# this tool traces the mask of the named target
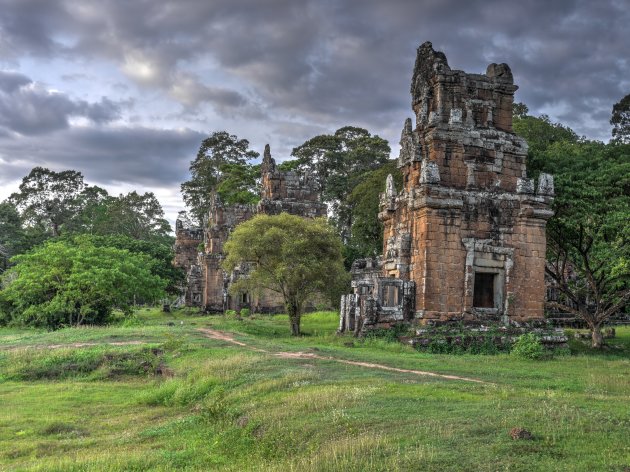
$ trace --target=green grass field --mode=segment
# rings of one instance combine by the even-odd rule
[[[416,352],[409,347],[379,339],[360,341],[348,336],[336,336],[337,314],[326,312],[309,314],[303,318],[303,338],[290,338],[286,316],[262,316],[241,320],[182,313],[163,315],[154,310],[142,310],[137,320],[116,326],[67,329],[54,332],[0,328],[0,470],[81,471],[210,470],[337,471],[630,471],[630,328],[619,328],[608,349],[598,354],[574,341],[571,354],[542,361],[518,360],[508,355],[436,355]],[[474,378],[486,383],[453,380],[341,363],[339,359]],[[227,332],[246,346],[208,337],[200,327]],[[508,433],[514,427],[524,427],[534,435],[533,440],[512,440]]]

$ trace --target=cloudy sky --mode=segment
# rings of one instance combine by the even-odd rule
[[[155,192],[171,220],[182,206],[178,185],[188,177],[188,165],[203,138],[213,131],[226,130],[248,140],[259,153],[267,142],[278,161],[288,157],[292,149],[314,135],[331,132],[345,125],[361,126],[389,140],[395,153],[404,119],[411,115],[409,88],[416,47],[427,40],[446,54],[451,68],[483,73],[490,62],[508,62],[520,88],[516,98],[529,106],[531,114],[547,114],[585,136],[606,141],[611,131],[608,122],[613,103],[630,92],[630,0],[479,0],[0,0],[0,201],[18,188],[20,180],[37,164],[56,170],[72,169],[82,171],[88,183],[103,186],[112,194],[134,190]]]

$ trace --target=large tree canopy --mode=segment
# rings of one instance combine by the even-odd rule
[[[228,173],[231,177],[233,185],[224,185],[222,189],[222,197],[229,196],[234,203],[249,203],[252,197],[247,188],[251,181],[248,171],[247,161],[258,157],[258,153],[249,149],[249,141],[230,134],[225,131],[217,131],[203,141],[195,159],[191,162],[190,167],[191,178],[180,186],[184,200],[192,215],[201,223],[205,216],[210,205],[210,198]],[[236,169],[242,169],[241,179],[237,179]]]
[[[347,126],[337,130],[333,135],[320,135],[310,139],[303,144],[293,149],[292,156],[296,158],[295,168],[301,172],[308,172],[318,184],[324,202],[328,203],[332,221],[345,243],[350,236],[350,229],[352,225],[352,213],[346,201],[347,197],[358,184],[363,181],[365,174],[378,168],[389,160],[390,148],[388,142],[376,135],[371,135],[369,131],[357,127]]]
[[[3,289],[0,293],[0,322],[45,327],[53,329],[90,323],[94,324],[106,322],[114,309],[118,309],[129,315],[136,300],[154,301],[164,296],[165,281],[151,273],[151,259],[147,256],[112,247],[95,245],[87,236],[80,236],[70,240],[58,240],[50,241],[26,254],[13,257],[14,266],[2,276]]]
[[[35,167],[22,181],[18,192],[11,195],[9,199],[19,210],[24,221],[31,226],[38,226],[56,236],[60,234],[62,227],[66,223],[80,211],[81,205],[81,194],[86,188],[82,174],[72,170],[57,172],[41,167]]]
[[[574,314],[584,319],[592,330],[594,347],[602,347],[601,326],[613,315],[620,311],[630,299],[630,187],[630,146],[607,146],[598,142],[580,143],[559,142],[549,147],[546,153],[548,158],[545,170],[555,174],[557,194],[554,204],[556,215],[548,222],[548,259],[547,272],[556,282],[562,296],[558,302],[550,303],[551,307]]]
[[[141,194],[134,191],[125,195],[121,194],[117,197],[109,197],[101,203],[96,216],[92,219],[93,225],[91,233],[102,235],[124,235],[137,240],[157,240],[166,241],[170,240],[171,226],[164,217],[164,212],[158,200],[152,192]]]
[[[530,116],[526,114],[527,107],[519,103],[514,105],[514,113],[513,128],[515,133],[524,138],[528,144],[528,158],[527,165],[528,175],[536,177],[545,168],[546,164],[545,160],[546,158],[545,152],[551,144],[558,142],[567,142],[576,143],[580,141],[579,136],[571,129],[559,123],[553,123],[546,114],[539,117]]]
[[[323,219],[306,219],[284,213],[276,216],[260,215],[237,226],[224,246],[226,257],[223,263],[223,268],[230,273],[238,266],[246,264],[251,267],[248,276],[240,279],[232,287],[233,291],[267,289],[282,295],[290,319],[292,334],[299,335],[301,317],[306,302],[317,293],[337,293],[339,288],[347,284],[347,274],[343,266],[340,240],[330,225]]]
[[[539,117],[524,116],[514,120],[514,130],[525,137],[530,145],[528,167],[532,176],[537,176],[540,171],[554,174],[557,194],[554,203],[555,216],[549,220],[547,228],[547,273],[554,281],[561,296],[548,304],[548,308],[573,314],[585,320],[592,330],[594,348],[602,345],[601,325],[626,305],[630,296],[630,198],[630,145],[613,146],[580,138],[570,129],[552,122],[545,116]]]
[[[352,213],[351,235],[345,247],[346,263],[348,265],[358,258],[375,256],[381,254],[383,249],[383,226],[378,217],[380,206],[380,194],[385,191],[387,175],[392,174],[397,189],[402,188],[402,174],[397,167],[397,160],[391,160],[377,169],[364,174],[362,182],[355,186],[345,202]]]
[[[4,271],[8,266],[8,262],[10,257],[21,252],[27,248],[26,234],[22,226],[22,222],[16,207],[7,201],[0,203],[0,273]]]

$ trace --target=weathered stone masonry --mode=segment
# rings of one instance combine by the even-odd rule
[[[179,220],[176,225],[175,265],[184,269],[188,275],[184,298],[187,306],[199,307],[208,312],[222,312],[228,309],[239,310],[243,308],[250,308],[257,312],[279,312],[283,310],[283,300],[275,293],[268,291],[262,291],[258,293],[242,293],[234,295],[229,293],[229,285],[238,278],[246,275],[249,269],[246,265],[238,268],[231,275],[222,270],[221,265],[224,258],[223,246],[229,235],[237,225],[251,218],[258,213],[273,215],[284,212],[305,217],[322,217],[326,215],[326,205],[320,202],[315,182],[310,179],[308,175],[304,176],[292,171],[285,172],[278,170],[267,144],[262,163],[262,184],[261,199],[257,205],[225,205],[217,195],[213,196],[208,215],[208,220],[203,229],[186,229]]]
[[[527,143],[512,132],[513,95],[517,88],[507,64],[491,64],[484,75],[451,70],[444,54],[433,50],[430,42],[419,46],[411,84],[412,106],[417,127],[407,118],[402,132],[398,165],[403,174],[403,188],[397,192],[390,177],[382,195],[379,217],[384,225],[383,257],[368,261],[357,261],[353,269],[353,293],[342,298],[340,330],[362,331],[405,321],[420,323],[460,320],[518,322],[542,318],[545,294],[544,271],[546,242],[545,235],[546,220],[552,215],[553,180],[550,175],[541,174],[536,191],[526,172]],[[366,266],[373,268],[366,277]]]

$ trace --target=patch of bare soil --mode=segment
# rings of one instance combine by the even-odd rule
[[[252,347],[240,341],[238,341],[229,333],[206,328],[201,328],[197,330],[201,332],[207,337],[213,339],[220,340],[257,351],[267,353],[276,357],[287,359],[313,359],[330,361],[373,369],[377,369],[395,372],[434,377],[451,380],[457,380],[485,384],[489,383],[478,379],[418,370],[397,368],[380,364],[342,359],[330,356],[322,356],[317,354],[305,352],[271,352],[261,349]]]

